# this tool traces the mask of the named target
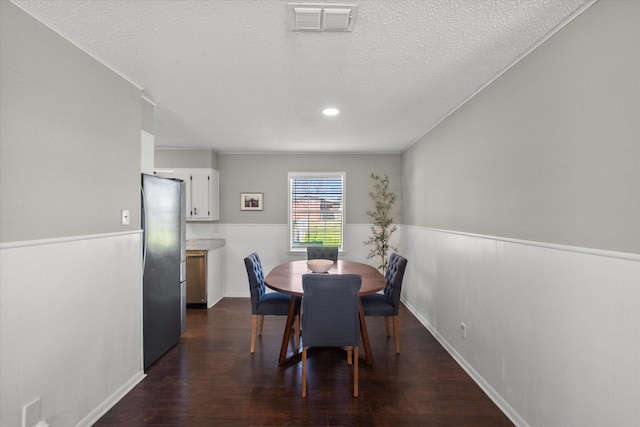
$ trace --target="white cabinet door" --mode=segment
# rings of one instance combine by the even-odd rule
[[[219,172],[211,168],[169,168],[165,169],[155,169],[154,174],[158,176],[170,178],[176,178],[185,181],[186,197],[186,219],[189,221],[211,221],[219,219]]]
[[[210,170],[206,170],[202,171],[198,170],[193,170],[191,174],[191,197],[192,215],[191,219],[196,219],[207,220],[211,218],[210,198],[211,192],[211,174]]]
[[[173,177],[185,181],[186,203],[186,219],[192,219],[191,198],[191,174],[183,169],[175,169]]]
[[[189,170],[180,168],[178,169],[154,169],[154,175],[161,177],[179,179],[185,181],[186,203],[186,219],[192,219],[191,194],[191,174]]]

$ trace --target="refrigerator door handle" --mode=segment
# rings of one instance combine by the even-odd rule
[[[141,190],[142,214],[143,218],[142,219],[143,222],[142,227],[143,238],[142,247],[142,271],[144,272],[145,267],[146,263],[146,256],[147,238],[147,234],[145,228],[147,221],[147,215],[146,202],[144,190],[144,186],[141,186]]]

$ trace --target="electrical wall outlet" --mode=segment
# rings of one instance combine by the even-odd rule
[[[36,426],[39,422],[41,418],[41,401],[39,397],[23,407],[22,416],[22,427],[32,427]]]
[[[467,337],[467,325],[463,322],[461,322],[460,325],[460,332],[463,339],[466,339]]]

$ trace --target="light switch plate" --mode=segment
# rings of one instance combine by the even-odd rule
[[[130,211],[128,210],[122,210],[121,213],[121,224],[124,225],[129,225],[130,223]]]

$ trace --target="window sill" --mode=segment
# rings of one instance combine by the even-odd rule
[[[285,253],[289,256],[298,256],[306,258],[306,254],[307,254],[306,250],[302,251],[288,251]],[[344,255],[345,257],[348,253],[348,251],[338,251],[339,259]]]

